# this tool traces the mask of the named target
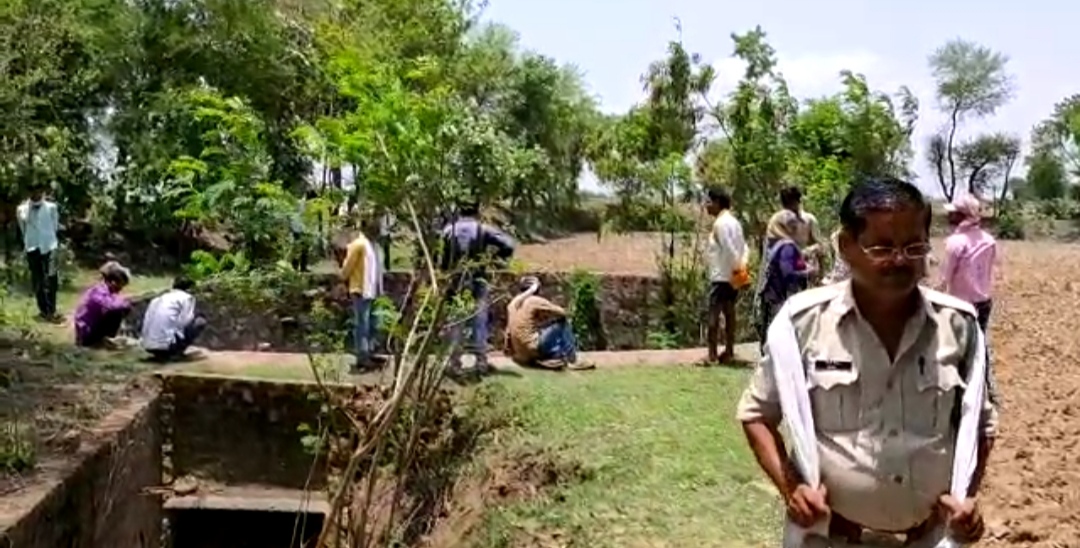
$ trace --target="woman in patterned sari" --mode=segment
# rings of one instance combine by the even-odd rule
[[[809,268],[795,237],[802,221],[795,212],[785,211],[773,216],[767,228],[765,252],[762,261],[762,272],[759,277],[756,295],[758,312],[756,325],[760,341],[764,345],[767,330],[774,316],[789,296],[806,289],[808,278],[815,273]]]

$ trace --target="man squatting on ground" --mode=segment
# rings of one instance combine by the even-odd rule
[[[979,327],[973,306],[951,296],[919,286],[929,252],[930,207],[918,189],[909,183],[889,178],[868,181],[851,190],[841,206],[840,252],[852,271],[850,281],[808,290],[792,297],[789,306],[808,381],[820,459],[821,486],[818,490],[805,484],[788,454],[777,428],[782,418],[776,382],[766,357],[758,367],[739,404],[737,414],[757,460],[785,500],[789,519],[804,528],[830,516],[829,541],[816,537],[819,546],[863,546],[865,531],[902,534],[911,546],[935,546],[932,531],[943,522],[956,541],[972,542],[983,536],[984,523],[975,500],[995,434],[997,414],[988,397],[983,404],[977,465],[967,498],[962,503],[949,494],[961,396],[974,363]]]
[[[99,270],[102,279],[84,292],[76,308],[74,323],[76,346],[91,348],[107,348],[116,346],[118,336],[124,320],[131,310],[131,303],[121,292],[130,282],[130,271],[115,261],[108,261]]]
[[[205,318],[196,314],[196,299],[192,293],[195,283],[184,275],[174,278],[172,289],[154,298],[145,311],[142,326],[140,343],[156,362],[166,362],[184,359],[188,349],[208,325]]]

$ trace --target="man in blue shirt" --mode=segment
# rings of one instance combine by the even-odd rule
[[[59,217],[57,205],[45,197],[46,185],[36,182],[31,186],[29,199],[18,206],[17,211],[18,224],[22,236],[33,289],[36,299],[40,319],[56,323],[64,321],[57,311],[58,272],[57,263]]]
[[[472,352],[476,360],[476,371],[481,374],[489,373],[491,369],[487,359],[487,348],[489,333],[489,268],[492,258],[499,262],[507,262],[512,256],[516,247],[513,239],[500,229],[479,220],[479,203],[471,199],[460,206],[458,216],[441,230],[442,247],[439,257],[439,269],[450,276],[448,297],[454,298],[462,291],[468,291],[473,301],[467,320],[472,336]],[[461,342],[462,322],[454,321],[451,330],[451,367],[454,372],[460,371],[463,350]]]

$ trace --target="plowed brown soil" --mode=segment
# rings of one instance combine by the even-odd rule
[[[1080,249],[1077,245],[1029,242],[1007,242],[1003,247],[1003,267],[998,275],[990,335],[1002,399],[1001,433],[993,454],[987,485],[983,496],[989,527],[988,546],[1080,547],[1080,341]]]
[[[656,271],[655,261],[656,255],[661,249],[661,241],[659,235],[648,233],[608,235],[599,240],[595,234],[580,234],[540,244],[530,244],[522,246],[516,253],[516,258],[526,264],[529,270],[562,271],[571,271],[577,269],[593,270],[597,272],[617,274],[650,274]]]
[[[1080,547],[1080,245],[1045,242],[1001,242],[1002,261],[996,275],[995,298],[990,337],[1002,400],[1000,432],[981,499],[988,522],[988,534],[981,546]],[[605,237],[601,243],[593,236],[580,236],[522,248],[519,257],[530,266],[562,271],[578,268],[607,272],[653,273],[658,241],[654,235],[641,234]]]

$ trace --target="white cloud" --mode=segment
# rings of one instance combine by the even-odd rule
[[[901,84],[888,77],[884,60],[874,53],[863,51],[853,52],[778,56],[777,70],[782,74],[794,96],[801,99],[818,97],[841,91],[840,71],[847,70],[865,75],[874,89],[893,90]],[[712,62],[717,75],[711,94],[714,98],[721,98],[730,93],[742,78],[745,70],[745,63],[740,59],[732,57],[725,57]]]

